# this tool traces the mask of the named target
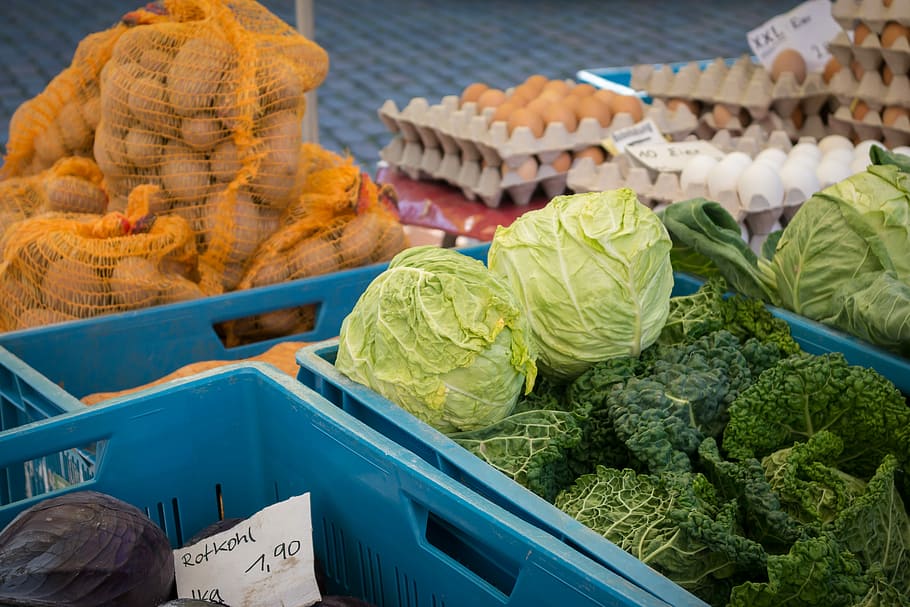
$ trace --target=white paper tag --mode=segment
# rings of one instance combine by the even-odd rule
[[[661,133],[658,127],[654,121],[650,119],[645,119],[633,125],[614,131],[611,135],[602,145],[614,156],[624,152],[626,147],[650,143],[666,143],[666,139]]]
[[[315,577],[309,493],[267,507],[231,529],[209,537],[195,544],[174,551],[178,597],[204,599],[237,607],[308,607],[321,599]]]
[[[774,17],[747,33],[748,43],[753,53],[768,70],[778,53],[786,48],[797,50],[803,57],[809,72],[821,71],[831,56],[826,45],[842,30],[832,16],[831,0],[808,0],[786,13]]]
[[[699,154],[706,154],[719,160],[724,157],[724,153],[720,150],[706,141],[701,140],[654,144],[642,144],[629,147],[624,152],[647,168],[662,172],[675,172],[682,171],[691,158]]]

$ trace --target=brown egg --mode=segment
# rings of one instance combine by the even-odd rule
[[[497,107],[506,101],[506,95],[501,89],[490,88],[483,92],[478,98],[476,102],[479,110],[482,110],[491,107]]]
[[[548,102],[557,102],[562,100],[567,96],[554,89],[543,89],[538,95],[535,99],[544,99]]]
[[[698,102],[692,99],[672,98],[667,101],[666,106],[671,112],[675,112],[680,106],[686,106],[694,116],[698,116],[700,108]]]
[[[594,86],[588,83],[579,83],[572,87],[569,92],[569,95],[576,96],[586,96],[594,94],[598,90]]]
[[[535,74],[530,76],[525,80],[524,84],[528,84],[534,91],[539,92],[549,80],[546,76],[539,74]]]
[[[563,151],[551,162],[551,166],[556,172],[561,173],[568,171],[570,169],[572,161],[572,155],[567,151]]]
[[[461,94],[460,98],[461,104],[469,102],[476,102],[483,92],[485,92],[489,87],[485,83],[475,82],[466,87]]]
[[[780,78],[783,73],[789,72],[793,74],[797,83],[802,84],[805,80],[807,68],[805,61],[801,54],[797,51],[793,49],[788,48],[781,51],[775,58],[770,69],[770,73],[772,80],[776,82]]]
[[[823,70],[823,79],[825,83],[829,83],[836,74],[842,69],[842,65],[840,63],[837,58],[832,56],[828,61],[825,66]]]
[[[577,109],[580,101],[583,97],[578,96],[574,95],[569,95],[564,97],[560,102],[564,107],[570,110],[577,115]]]
[[[509,101],[513,103],[513,105],[519,106],[523,106],[536,97],[537,91],[525,84],[523,84],[514,88],[513,92],[509,97]]]
[[[606,159],[606,155],[604,149],[599,146],[591,146],[575,152],[574,157],[576,159],[589,157],[593,159],[595,164],[602,164]]]
[[[859,23],[854,27],[853,45],[860,46],[866,38],[871,32],[870,28],[864,23]]]
[[[716,128],[726,128],[728,124],[735,114],[726,106],[722,104],[716,104],[712,109],[712,114]]]
[[[886,64],[884,64],[882,70],[882,81],[885,86],[889,86],[892,82],[894,74],[890,67]]]
[[[562,123],[568,132],[573,132],[577,129],[578,119],[574,111],[568,108],[560,102],[554,102],[546,106],[540,115],[547,125],[555,122]]]
[[[518,107],[512,101],[507,101],[497,106],[492,118],[490,122],[507,121],[512,111],[513,111]]]
[[[882,123],[886,126],[892,126],[902,117],[906,117],[910,116],[910,113],[907,108],[896,106],[886,106],[882,113]]]
[[[880,39],[883,48],[890,48],[896,44],[901,39],[910,39],[910,29],[903,25],[897,22],[891,21],[886,24],[882,31]]]
[[[522,181],[532,181],[537,175],[539,164],[534,156],[531,156],[514,168],[509,167],[505,162],[501,166],[501,173],[504,178],[511,173],[516,173]]]
[[[611,111],[614,116],[621,113],[625,113],[630,114],[634,122],[639,122],[643,116],[643,108],[641,100],[637,97],[628,95],[614,95],[611,101],[610,106]]]
[[[857,120],[862,121],[868,113],[870,109],[868,105],[864,101],[860,100],[856,100],[853,106],[852,113],[853,118]]]
[[[524,108],[518,108],[512,112],[508,120],[508,130],[510,134],[517,128],[522,127],[528,127],[534,136],[540,138],[543,134],[545,125],[543,120],[540,115],[526,107]]]
[[[892,3],[892,0],[883,0],[883,5],[886,7],[890,7]]]
[[[796,106],[790,116],[791,121],[792,121],[795,128],[798,129],[802,128],[804,121],[804,114],[802,110],[799,106]]]
[[[548,91],[554,91],[560,94],[561,97],[567,95],[570,90],[570,86],[565,80],[554,79],[547,82],[543,87],[541,93]]]
[[[859,61],[854,59],[851,63],[851,69],[853,73],[854,77],[857,81],[861,80],[865,72],[864,68],[862,66]]]
[[[598,121],[601,127],[608,127],[612,121],[613,113],[608,105],[593,95],[588,97],[584,97],[579,100],[576,110],[577,117],[580,122],[586,118],[593,118]]]
[[[524,106],[528,109],[540,115],[546,107],[550,105],[554,101],[547,97],[538,97],[533,99]]]
[[[612,103],[612,99],[617,94],[608,89],[599,89],[592,95],[595,97],[608,104],[608,105]]]

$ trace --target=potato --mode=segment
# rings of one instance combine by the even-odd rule
[[[155,264],[151,261],[142,257],[125,257],[117,262],[113,269],[109,282],[111,297],[113,304],[122,306],[127,309],[143,308],[158,304],[158,294],[164,283],[164,279]]]
[[[82,117],[89,129],[94,132],[98,127],[101,117],[101,99],[100,92],[96,92],[92,96],[88,97],[80,107]]]
[[[288,253],[287,263],[289,268],[289,278],[293,280],[338,271],[342,266],[334,245],[327,239],[323,237],[314,237],[302,241]]]
[[[178,141],[173,140],[165,144],[163,162],[160,167],[161,183],[173,200],[201,202],[210,192],[210,170],[209,163],[203,154],[195,151]]]
[[[211,38],[192,38],[183,45],[173,58],[167,73],[167,94],[173,112],[183,116],[188,116],[213,105],[217,93],[225,71],[229,69],[235,59],[233,47],[223,40]]]
[[[138,167],[150,167],[155,166],[166,160],[163,156],[164,146],[164,139],[157,134],[138,125],[128,130],[123,142],[126,161]]]
[[[287,281],[290,275],[290,269],[284,256],[271,258],[266,263],[257,263],[256,267],[251,269],[244,277],[244,282],[248,282],[250,288],[254,288],[264,286],[281,283]]]
[[[41,285],[45,305],[52,310],[80,318],[87,318],[107,311],[110,305],[109,295],[104,281],[94,268],[71,258],[64,258],[50,263]]]
[[[196,283],[180,276],[172,275],[165,275],[165,281],[159,294],[160,299],[160,303],[172,303],[197,299],[205,296],[200,286]]]
[[[287,335],[292,333],[301,321],[301,317],[298,308],[288,308],[258,315],[256,319],[261,337],[275,337]]]
[[[382,219],[375,213],[367,212],[356,215],[352,220],[345,224],[339,237],[335,242],[339,251],[341,264],[345,267],[357,267],[370,262],[372,253],[377,244],[382,231]]]
[[[223,128],[219,120],[209,116],[200,114],[198,115],[184,117],[182,121],[181,134],[183,142],[192,148],[199,151],[208,151],[213,149],[217,143],[225,137],[227,133]]]
[[[166,72],[172,60],[172,55],[159,48],[149,47],[142,49],[137,63],[145,70],[157,74]]]
[[[287,60],[277,55],[272,55],[267,58],[269,62],[257,70],[256,79],[259,86],[260,102],[263,112],[270,113],[282,109],[290,109],[295,110],[303,98],[304,93],[302,80],[296,68]]]
[[[49,167],[59,159],[67,155],[62,133],[56,122],[51,122],[43,129],[38,131],[33,141],[36,157],[45,167]]]
[[[250,182],[251,191],[265,202],[273,206],[284,208],[299,190],[302,179],[298,173],[298,167],[302,134],[302,122],[294,111],[282,110],[265,115],[258,124],[255,135],[259,140],[257,151],[261,150],[264,155],[257,174]]]
[[[254,119],[261,111],[258,95],[247,101],[247,107],[241,107],[237,81],[226,80],[220,84],[219,90],[215,97],[213,107],[215,115],[219,118],[227,131],[233,132],[240,127],[246,117],[249,123],[252,128]]]
[[[375,250],[373,251],[372,258],[373,262],[389,261],[398,253],[408,247],[408,239],[403,227],[400,223],[393,221],[388,221],[377,241]]]
[[[165,134],[169,134],[176,130],[178,124],[177,120],[173,115],[173,109],[168,105],[167,96],[167,91],[162,80],[153,76],[142,76],[132,79],[129,84],[127,104],[130,112],[134,119],[150,130]]]
[[[128,164],[124,140],[113,136],[106,123],[102,122],[96,132],[93,149],[93,155],[95,160],[105,177],[109,180],[123,174]]]
[[[225,183],[233,180],[242,168],[242,162],[236,145],[232,140],[228,139],[218,144],[214,149],[210,157],[210,165],[211,171],[216,181]]]
[[[77,101],[71,100],[62,106],[57,115],[56,120],[62,136],[63,142],[69,152],[78,152],[86,149],[92,142],[92,131],[82,115],[80,105]]]
[[[210,248],[213,238],[219,238],[229,246],[226,262],[244,265],[261,243],[278,229],[280,212],[256,203],[247,192],[240,191],[233,202],[232,211],[225,215],[221,215],[220,207],[227,193],[221,192],[213,196],[206,205],[206,239]],[[228,222],[233,223],[233,235],[229,236],[231,227]]]
[[[103,214],[106,209],[108,200],[106,192],[97,185],[79,177],[65,175],[47,179],[45,183],[45,192],[48,199],[48,210],[64,212]]]

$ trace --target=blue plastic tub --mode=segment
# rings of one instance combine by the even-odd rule
[[[325,567],[330,592],[357,596],[383,607],[488,607],[545,605],[669,607],[664,603],[618,576],[602,570],[549,536],[456,483],[401,447],[346,414],[294,380],[263,364],[236,365],[154,388],[81,413],[67,414],[0,435],[0,468],[22,467],[26,461],[94,442],[100,460],[95,478],[55,494],[90,489],[108,493],[141,508],[166,531],[174,547],[219,518],[246,517],[275,502],[310,492],[315,554]],[[0,505],[0,526],[41,498],[37,497]]]

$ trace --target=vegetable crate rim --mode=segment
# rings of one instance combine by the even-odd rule
[[[382,607],[417,605],[463,606],[543,605],[668,607],[666,603],[617,575],[599,570],[550,536],[458,484],[397,444],[345,413],[302,384],[263,363],[237,364],[162,385],[80,412],[69,413],[0,434],[0,468],[7,469],[88,443],[98,443],[96,475],[81,484],[0,505],[0,525],[8,524],[19,512],[46,497],[87,489],[104,492],[139,507],[166,531],[173,547],[220,518],[246,517],[273,503],[309,491],[315,553],[324,566],[330,592],[361,597]]]

